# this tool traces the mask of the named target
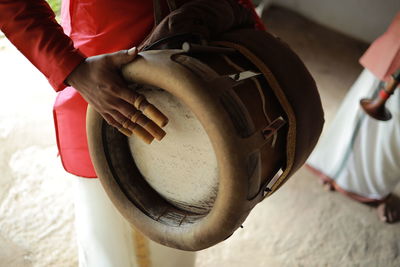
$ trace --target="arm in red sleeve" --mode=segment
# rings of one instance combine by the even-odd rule
[[[72,40],[65,35],[62,28],[55,19],[55,14],[44,0],[0,0],[0,28],[6,36],[47,78],[56,91],[61,90],[67,86],[63,82],[76,66],[82,62],[85,58],[78,50],[74,48]]]

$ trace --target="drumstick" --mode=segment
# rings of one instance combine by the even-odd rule
[[[149,133],[159,141],[166,135],[166,132],[151,120],[144,115],[143,114],[139,109],[130,119],[133,123],[137,124],[143,128],[143,129]]]
[[[153,105],[147,101],[145,97],[139,93],[135,93],[135,97],[134,98],[133,103],[135,107],[136,108],[141,111],[151,120],[156,124],[161,127],[164,127],[168,122],[168,118],[159,110]]]

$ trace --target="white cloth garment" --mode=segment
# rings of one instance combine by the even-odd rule
[[[327,133],[322,136],[316,148],[307,161],[308,165],[332,179],[343,189],[366,198],[380,200],[389,195],[400,180],[400,97],[399,90],[395,91],[394,95],[387,101],[386,106],[392,113],[393,117],[390,121],[378,121],[365,114],[359,103],[360,99],[370,97],[378,92],[383,85],[372,73],[365,69],[361,74],[348,93]]]
[[[138,232],[134,230],[131,226],[119,213],[108,198],[101,185],[99,179],[87,179],[79,177],[75,179],[74,187],[75,199],[75,217],[80,267],[189,267],[193,267],[195,260],[195,253],[177,250],[160,245],[148,239]]]

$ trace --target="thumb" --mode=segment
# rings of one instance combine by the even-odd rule
[[[121,66],[130,62],[135,58],[138,52],[136,47],[134,47],[128,50],[122,50],[114,53],[110,55],[110,56],[112,60],[117,66]]]

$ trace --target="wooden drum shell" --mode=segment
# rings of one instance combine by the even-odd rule
[[[235,85],[232,91],[233,82],[225,76],[235,71],[233,67],[224,67],[221,57],[214,62],[201,63],[208,60],[200,56],[196,59],[186,55],[180,50],[155,50],[140,53],[137,59],[123,68],[123,75],[127,80],[164,89],[176,97],[190,108],[202,125],[209,137],[216,155],[219,169],[219,185],[217,197],[211,210],[205,214],[199,214],[175,208],[167,202],[145,182],[140,173],[132,164],[125,137],[108,125],[99,114],[89,107],[87,115],[87,131],[91,156],[98,176],[105,190],[112,201],[125,218],[151,239],[162,244],[179,249],[195,251],[209,247],[229,237],[243,222],[251,210],[263,197],[264,186],[285,163],[286,131],[278,134],[275,146],[271,147],[271,140],[265,140],[262,131],[269,123],[264,119],[263,107],[258,90],[246,90],[246,81],[241,85]],[[284,114],[273,94],[266,91],[264,97],[268,100],[267,113],[274,119]],[[241,122],[235,123],[234,112],[239,112]],[[231,102],[235,104],[230,108],[226,106]],[[218,72],[209,66],[213,66]]]

